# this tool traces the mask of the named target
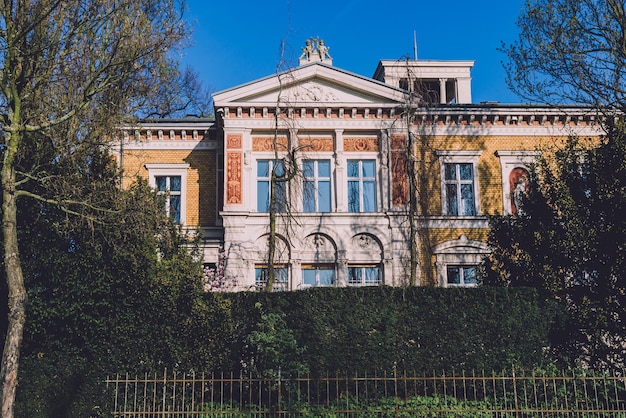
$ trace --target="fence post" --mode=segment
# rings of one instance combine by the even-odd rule
[[[279,366],[278,371],[278,394],[277,399],[278,405],[277,410],[280,416],[281,410],[281,369]]]
[[[165,417],[166,405],[166,388],[167,372],[167,368],[164,369],[163,382],[163,387],[162,406],[162,410]]]
[[[518,404],[518,398],[517,394],[516,379],[515,368],[513,365],[512,370],[512,377],[513,391],[514,401],[515,415],[517,418],[519,409]]]

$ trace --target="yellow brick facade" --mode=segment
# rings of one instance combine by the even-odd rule
[[[408,214],[409,190],[405,163],[413,160],[417,174],[417,237],[419,285],[432,286],[464,285],[449,280],[450,269],[474,268],[487,253],[488,215],[515,213],[514,193],[520,186],[516,176],[528,171],[538,156],[560,148],[571,134],[596,140],[601,133],[598,122],[589,109],[483,104],[440,103],[412,108],[407,119],[406,92],[394,86],[334,69],[327,65],[312,63],[291,71],[287,90],[276,76],[214,94],[216,119],[200,121],[194,119],[150,121],[128,131],[118,157],[124,169],[124,186],[136,176],[151,179],[152,172],[180,174],[184,179],[185,227],[200,227],[204,232],[205,263],[216,263],[219,248],[228,255],[226,275],[237,280],[236,290],[257,289],[259,275],[266,263],[269,218],[263,206],[266,176],[261,168],[276,157],[273,143],[280,143],[279,158],[295,155],[300,165],[305,161],[325,164],[331,174],[309,173],[310,180],[327,182],[328,195],[317,194],[305,197],[302,175],[288,189],[292,217],[279,217],[281,244],[280,265],[287,270],[284,288],[294,290],[321,284],[313,280],[315,269],[327,269],[334,286],[383,284],[396,286],[408,284],[410,251]],[[471,179],[463,179],[469,187],[462,188],[460,181],[443,179],[444,167],[471,167]],[[323,199],[330,210],[309,213],[310,200]],[[413,156],[407,159],[408,134],[414,143]],[[451,201],[450,189],[456,183],[460,190]],[[453,205],[472,205],[470,212],[463,212]],[[365,192],[365,184],[374,185],[375,193]],[[276,112],[278,93],[284,106]],[[357,171],[366,166],[375,168],[373,172]],[[456,98],[469,99],[468,90]]]

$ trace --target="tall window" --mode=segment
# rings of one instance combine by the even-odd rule
[[[181,176],[155,176],[155,182],[157,190],[161,194],[167,194],[169,195],[167,200],[165,210],[168,216],[169,216],[176,222],[180,223],[181,219],[181,210],[182,186]]]
[[[274,267],[275,279],[273,287],[273,291],[279,291],[288,290],[288,267],[283,265],[279,265]],[[268,275],[268,271],[267,267],[263,266],[255,266],[255,283],[257,290],[262,290],[266,286],[267,282]]]
[[[302,268],[303,281],[303,285],[308,286],[330,286],[334,285],[335,281],[335,273],[334,264],[327,265],[303,265]]]
[[[448,286],[472,286],[477,284],[476,275],[476,266],[447,266],[446,274],[447,282]]]
[[[169,163],[150,163],[144,165],[148,172],[149,184],[161,194],[168,196],[164,208],[165,213],[178,223],[184,223],[186,216],[186,194],[187,172],[189,169],[189,164]]]
[[[382,284],[382,278],[380,272],[379,266],[348,266],[348,285],[359,286],[378,285]]]
[[[303,208],[304,212],[331,212],[331,169],[330,160],[305,160],[302,166],[304,179],[303,182]]]
[[[445,176],[444,177],[445,186],[446,214],[453,216],[472,216],[476,215],[473,163],[446,163],[444,167]]]
[[[375,160],[349,160],[347,173],[348,181],[348,208],[349,212],[376,212],[376,169]]]
[[[257,160],[257,212],[269,212],[270,204],[270,189],[272,177],[272,173],[275,167],[274,174],[278,180],[285,175],[282,161],[268,160]],[[280,181],[274,181],[274,187],[276,187],[275,200],[275,211],[282,212],[285,210],[286,200],[286,182]]]

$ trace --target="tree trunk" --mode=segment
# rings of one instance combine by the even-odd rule
[[[20,262],[17,234],[17,209],[15,187],[15,174],[12,161],[14,147],[9,146],[4,152],[11,155],[5,157],[1,175],[3,200],[2,205],[2,224],[5,270],[8,289],[8,325],[0,373],[0,380],[2,384],[2,418],[12,418],[15,398],[18,381],[18,368],[20,356],[20,351],[26,315],[25,311],[27,295],[25,290],[23,274]],[[8,139],[7,144],[16,143]]]
[[[407,159],[406,163],[408,182],[409,227],[410,269],[410,277],[409,286],[417,286],[417,271],[418,259],[417,242],[416,238],[417,234],[417,195],[416,175],[415,171],[416,157],[414,154],[414,136],[411,130],[412,118],[409,111],[407,119]]]

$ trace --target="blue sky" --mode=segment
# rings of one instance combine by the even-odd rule
[[[473,102],[498,101],[502,103],[521,103],[521,99],[507,89],[502,63],[507,57],[497,50],[503,41],[510,44],[518,34],[515,23],[524,0],[399,0],[392,2],[365,0],[264,0],[189,0],[187,17],[193,28],[192,46],[183,52],[182,62],[196,70],[204,84],[214,92],[230,88],[275,73],[280,56],[280,46],[284,41],[286,61],[295,67],[306,38],[319,37],[329,46],[334,66],[368,77],[372,76],[379,60],[413,57],[413,33],[416,32],[419,59],[450,60],[475,60],[472,76]]]

